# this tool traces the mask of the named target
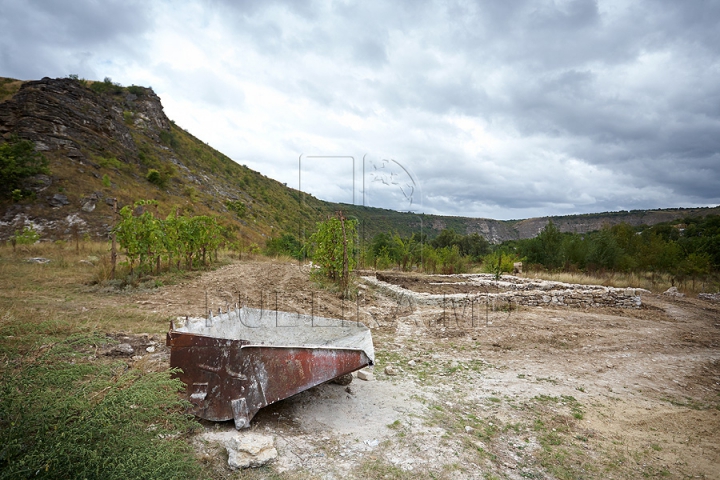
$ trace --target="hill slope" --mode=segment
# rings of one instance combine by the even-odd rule
[[[7,198],[2,202],[0,236],[6,238],[23,222],[29,221],[47,237],[61,237],[67,233],[70,224],[79,223],[84,232],[103,237],[113,223],[112,203],[115,198],[121,207],[140,199],[158,200],[161,215],[178,208],[186,214],[219,214],[227,226],[249,241],[259,241],[277,231],[294,230],[304,221],[312,223],[326,211],[326,204],[306,194],[301,206],[298,192],[234,162],[180,128],[167,118],[159,98],[151,89],[133,86],[125,88],[105,82],[90,83],[71,79],[45,79],[23,83],[0,104],[0,134],[8,140],[11,134],[33,141],[38,149],[50,160],[51,175],[39,175],[27,182],[28,189],[34,192],[35,196],[13,204]],[[147,179],[150,170],[158,171],[153,183]]]
[[[97,82],[66,78],[24,82],[0,77],[0,135],[7,142],[13,135],[30,141],[49,159],[51,175],[36,175],[25,182],[26,191],[33,193],[18,202],[0,198],[0,240],[6,239],[27,222],[49,239],[64,238],[75,228],[89,235],[104,238],[114,222],[112,205],[116,198],[120,207],[141,199],[153,199],[159,202],[159,214],[165,215],[176,208],[186,214],[219,215],[226,226],[238,236],[240,242],[264,244],[265,239],[285,231],[301,236],[314,227],[315,222],[338,210],[361,221],[360,233],[367,240],[380,231],[395,232],[405,236],[422,231],[432,238],[444,228],[452,228],[460,234],[479,233],[493,243],[535,236],[551,218],[560,230],[580,233],[599,229],[606,223],[652,224],[690,216],[720,213],[720,209],[683,209],[612,213],[541,218],[512,221],[412,214],[367,207],[328,203],[297,191],[233,161],[174,124],[164,113],[160,99],[151,89],[136,86],[122,87],[109,81]]]

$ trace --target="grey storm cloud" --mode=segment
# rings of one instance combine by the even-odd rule
[[[360,158],[392,159],[408,167],[418,185],[411,208],[431,213],[508,218],[640,208],[717,205],[720,201],[720,23],[720,0],[516,0],[363,2],[292,0],[260,1],[203,0],[142,2],[85,0],[25,1],[0,0],[0,75],[23,79],[77,73],[88,78],[110,77],[124,84],[151,84],[162,97],[168,115],[188,130],[238,161],[290,185],[296,184],[298,155],[353,155],[357,160],[355,176],[361,175]],[[307,163],[303,188],[326,200],[347,201],[354,189],[360,199],[361,181],[351,182],[346,162]],[[398,184],[367,179],[365,197],[378,207],[408,209],[407,198]]]
[[[61,70],[70,67],[80,67],[91,68],[93,52],[110,47],[133,54],[132,45],[141,42],[141,35],[153,24],[149,17],[138,13],[143,11],[145,2],[130,0],[79,0],[68,2],[49,0],[30,0],[26,1],[2,0],[0,4],[0,74],[11,74],[23,79],[32,79],[54,74],[69,73]]]

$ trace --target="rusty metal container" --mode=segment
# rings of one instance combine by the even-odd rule
[[[201,418],[213,421],[234,420],[237,429],[249,427],[251,419],[263,407],[374,363],[374,350],[370,330],[361,323],[271,310],[262,310],[243,307],[203,318],[187,318],[182,326],[175,327],[173,322],[167,336],[167,344],[171,349],[170,365],[183,371],[177,375],[187,386],[187,398],[192,404],[191,413]]]

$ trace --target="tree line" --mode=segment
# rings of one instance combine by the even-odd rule
[[[416,233],[408,237],[403,237],[396,233],[380,233],[365,243],[356,240],[353,254],[361,267],[372,267],[378,269],[420,270],[430,273],[463,273],[472,268],[480,268],[487,272],[511,272],[514,262],[522,261],[526,270],[601,272],[612,272],[668,274],[679,281],[720,272],[720,215],[709,215],[705,217],[690,217],[677,222],[635,227],[625,223],[605,227],[598,231],[582,234],[561,232],[553,222],[549,222],[536,238],[506,241],[498,245],[492,245],[477,233],[462,235],[450,229],[443,230],[437,237],[431,239],[425,234]],[[285,254],[300,259],[313,257],[313,248],[317,241],[305,243],[289,232],[267,241],[266,254],[273,255]]]
[[[536,238],[505,242],[499,248],[516,255],[532,268],[540,268],[548,270],[580,271],[647,272],[669,274],[680,279],[687,277],[711,274],[720,271],[720,215],[709,215],[705,217],[683,219],[678,222],[636,227],[623,223],[605,227],[598,231],[583,234],[573,233],[563,233],[550,221]]]

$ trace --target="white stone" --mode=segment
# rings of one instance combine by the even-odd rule
[[[278,453],[275,447],[273,437],[252,432],[247,432],[243,433],[239,433],[225,443],[225,446],[228,452],[228,465],[233,470],[242,468],[257,467],[265,465],[274,460],[278,457]]]
[[[371,381],[373,380],[373,373],[366,370],[361,370],[357,372],[357,376],[360,380]]]

